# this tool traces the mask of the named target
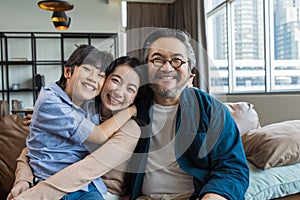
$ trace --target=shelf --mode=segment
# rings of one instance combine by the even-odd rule
[[[114,33],[61,33],[61,36],[65,38],[85,38],[83,37],[87,38],[91,37],[98,38],[104,38],[102,39],[113,37],[117,35]]]
[[[34,63],[31,61],[4,61],[1,63],[5,64],[10,65],[31,65]]]
[[[24,113],[26,117],[27,114],[32,114],[33,112],[33,110],[31,109],[26,109],[22,110],[14,110],[10,111],[13,113],[11,114],[15,114]]]
[[[28,88],[20,88],[22,89],[14,90],[10,89],[6,90],[0,90],[0,92],[31,92],[36,91],[36,90]]]
[[[40,65],[61,65],[64,63],[61,61],[55,60],[57,61],[51,60],[53,61],[47,60],[48,61],[44,60],[42,61],[41,59],[40,61],[36,61],[35,64]]]
[[[1,78],[0,87],[1,96],[0,99],[10,101],[12,98],[21,100],[25,103],[25,107],[33,107],[41,89],[36,89],[36,86],[46,86],[53,82],[59,80],[64,65],[71,54],[76,49],[76,45],[86,44],[94,46],[100,50],[106,50],[112,53],[114,57],[118,57],[118,34],[114,33],[82,33],[78,32],[74,33],[56,32],[0,32],[0,80]],[[10,86],[14,83],[19,83],[23,88],[16,90],[12,90]],[[41,74],[45,77],[42,82],[35,78],[37,74]]]

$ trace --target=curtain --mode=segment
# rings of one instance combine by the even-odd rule
[[[155,3],[145,3],[127,2],[127,29],[126,33],[127,37],[127,51],[128,55],[137,57],[142,59],[142,53],[141,49],[144,39],[153,29],[153,27],[161,27],[177,29],[188,32],[193,40],[192,44],[195,50],[197,59],[197,65],[193,71],[196,75],[194,82],[195,86],[199,87],[203,90],[207,91],[206,83],[208,79],[206,74],[208,70],[206,50],[205,22],[204,1],[200,0],[176,0],[173,4]]]
[[[198,86],[201,90],[208,92],[209,92],[209,68],[207,50],[206,29],[206,23],[205,4],[203,0],[199,0],[198,3],[198,11],[199,9],[198,16],[198,29],[197,27],[198,35],[198,39],[197,41],[199,46],[198,51],[198,65],[196,68],[199,73],[199,76],[197,76],[197,80]]]
[[[127,55],[134,56],[142,60],[143,60],[142,53],[142,46],[144,41],[147,36],[153,29],[153,27],[162,27],[171,28],[170,21],[170,17],[169,10],[170,4],[156,3],[143,3],[127,2],[127,27],[126,31],[127,43]]]

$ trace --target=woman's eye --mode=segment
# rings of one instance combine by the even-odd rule
[[[117,84],[119,83],[119,80],[115,78],[111,79],[112,81],[113,82]]]
[[[128,91],[131,93],[135,93],[137,91],[133,88],[128,88]]]

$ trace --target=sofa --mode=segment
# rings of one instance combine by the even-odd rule
[[[300,148],[297,152],[297,146],[300,146],[300,120],[294,120],[271,124],[267,126],[261,127],[259,121],[259,117],[253,105],[246,102],[240,102],[236,103],[225,103],[238,126],[241,136],[249,165],[250,173],[250,184],[245,197],[246,200],[256,200],[273,199],[277,198],[281,200],[293,200],[300,199]],[[29,132],[28,126],[23,123],[23,118],[17,115],[6,115],[0,121],[0,143],[1,147],[0,152],[0,200],[5,200],[14,182],[14,174],[16,167],[16,160],[22,150],[25,146],[25,139]]]
[[[225,103],[228,108],[238,127],[240,132],[250,171],[250,177],[249,186],[245,196],[245,200],[258,200],[273,199],[277,198],[283,200],[300,200],[300,120],[293,120],[270,124],[263,127],[260,126],[259,117],[253,105],[246,102],[239,102],[237,103]]]
[[[25,139],[29,132],[29,127],[23,123],[23,118],[18,115],[5,115],[0,121],[0,147],[1,145],[0,154],[0,199],[3,200],[5,199],[14,183],[14,174],[16,167],[16,160],[19,155],[21,151],[25,146]]]

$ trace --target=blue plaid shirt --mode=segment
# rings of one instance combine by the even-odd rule
[[[48,87],[42,89],[35,104],[34,111],[30,128],[30,133],[26,141],[28,149],[28,156],[30,160],[29,164],[33,170],[34,176],[45,179],[56,173],[66,167],[84,158],[89,152],[83,144],[87,138],[92,132],[95,125],[99,124],[99,114],[96,108],[94,99],[87,101],[80,107],[74,105],[66,93],[65,93],[55,82]],[[100,177],[93,181],[96,187],[102,194],[106,194],[107,188]],[[83,188],[83,190],[88,191],[87,187]]]

